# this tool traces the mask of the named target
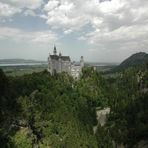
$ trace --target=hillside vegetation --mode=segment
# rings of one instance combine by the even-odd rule
[[[143,52],[139,52],[139,53],[134,54],[122,62],[120,65],[113,69],[113,71],[118,72],[126,69],[130,67],[144,65],[142,64],[148,63],[148,54]]]
[[[11,77],[6,76],[2,70],[0,70],[0,143],[2,148],[36,148],[34,147],[43,148],[113,148],[122,145],[128,148],[134,147],[141,141],[147,141],[148,137],[148,107],[148,65],[142,65],[144,66],[130,68],[126,70],[117,77],[115,78],[110,77],[104,78],[102,74],[98,73],[91,68],[84,68],[80,80],[76,81],[66,73],[56,74],[52,76],[46,71],[20,76]],[[98,125],[96,133],[93,132],[93,126],[97,125],[96,114],[96,107],[102,109],[106,107],[109,107],[111,111],[104,126]]]

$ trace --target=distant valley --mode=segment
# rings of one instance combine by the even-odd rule
[[[32,63],[38,63],[45,64],[48,62],[44,61],[32,60],[28,59],[30,60],[24,59],[0,59],[0,65],[5,64],[11,64],[9,65],[14,64],[29,64],[27,63],[32,64],[30,63],[34,64]]]

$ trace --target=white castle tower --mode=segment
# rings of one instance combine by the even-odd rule
[[[83,56],[81,56],[80,61],[79,63],[71,63],[71,60],[69,56],[62,56],[62,55],[60,52],[58,56],[57,54],[57,51],[56,46],[54,46],[53,53],[53,55],[49,54],[48,61],[48,71],[53,75],[55,73],[67,72],[67,73],[71,75],[75,78],[79,78],[80,75],[82,71],[82,69],[84,66],[84,61]]]

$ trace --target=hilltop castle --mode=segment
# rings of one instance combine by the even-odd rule
[[[53,55],[50,55],[49,53],[48,62],[48,71],[53,75],[55,73],[67,72],[69,74],[73,76],[73,78],[74,78],[78,79],[82,71],[82,69],[84,66],[84,60],[82,55],[79,63],[71,62],[71,60],[69,56],[62,56],[62,55],[60,52],[58,56],[57,54],[57,51],[55,46],[54,45]]]

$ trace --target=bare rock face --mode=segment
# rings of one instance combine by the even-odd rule
[[[118,145],[117,144],[117,148],[124,148],[126,147],[122,144]]]
[[[106,122],[107,118],[107,116],[110,112],[110,108],[105,108],[101,110],[96,110],[96,115],[97,117],[96,118],[98,122],[98,124],[97,125],[93,127],[94,135],[96,133],[98,125],[104,126]]]
[[[148,148],[148,141],[142,140],[139,142],[137,142],[139,143],[135,145],[134,148]]]
[[[104,126],[105,122],[106,124],[107,114],[111,113],[110,112],[110,108],[104,108],[104,109],[96,111],[97,118],[98,124],[101,124],[99,125]]]

